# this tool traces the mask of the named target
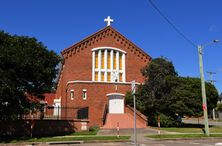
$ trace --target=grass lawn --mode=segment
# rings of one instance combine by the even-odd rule
[[[10,140],[4,139],[0,140],[0,143],[14,143],[31,142],[45,142],[62,141],[94,141],[98,140],[105,141],[116,141],[129,140],[130,138],[130,136],[121,136],[118,138],[115,136],[97,136],[94,135],[90,136],[78,136],[74,137],[76,136],[70,137],[48,137],[34,138],[30,138],[26,137]]]
[[[151,138],[162,139],[168,139],[183,138],[206,138],[209,136],[207,136],[203,134],[164,134],[162,135],[148,135],[147,137]],[[210,135],[209,137],[222,138],[222,134],[210,134]]]
[[[82,131],[69,134],[64,136],[60,136],[44,137],[40,137],[32,138],[28,137],[10,138],[0,138],[0,143],[16,143],[33,142],[46,142],[63,141],[86,141],[84,142],[91,141],[118,141],[129,140],[130,138],[130,136],[120,136],[118,139],[117,136],[96,136],[96,135],[99,130],[99,128],[93,128],[92,130],[88,131]]]
[[[96,129],[91,131],[82,131],[69,134],[70,135],[96,135],[99,130],[99,128]]]
[[[188,133],[204,133],[203,129],[205,128],[197,127],[191,127],[193,128],[187,127],[180,127],[182,128],[175,127],[172,127],[168,128],[161,128],[161,130],[172,132]],[[222,133],[222,127],[217,126],[214,126],[210,127],[210,133]]]

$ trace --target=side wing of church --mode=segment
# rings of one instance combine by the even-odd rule
[[[54,101],[54,105],[64,107],[81,108],[77,112],[68,110],[63,111],[59,111],[67,117],[75,117],[88,120],[88,126],[93,126],[97,125],[104,128],[115,128],[117,124],[122,128],[133,128],[133,108],[125,104],[125,95],[127,91],[131,91],[131,83],[134,79],[138,85],[144,82],[144,78],[141,73],[141,69],[151,61],[151,57],[138,47],[110,26],[108,26],[68,48],[62,51],[62,56],[65,57],[57,86],[56,97]],[[137,127],[139,128],[146,127],[147,118],[138,111],[137,110]]]

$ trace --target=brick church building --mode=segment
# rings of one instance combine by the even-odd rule
[[[138,85],[144,82],[144,78],[141,73],[141,69],[151,61],[151,57],[144,52],[144,51],[129,40],[112,27],[110,25],[111,20],[109,16],[106,20],[108,23],[106,27],[73,45],[63,50],[61,53],[64,59],[60,73],[54,102],[54,106],[63,107],[74,107],[72,108],[85,107],[81,112],[86,114],[85,120],[88,126],[92,126],[97,125],[103,128],[115,128],[117,124],[122,128],[133,128],[133,108],[127,105],[126,104],[124,98],[127,91],[131,91],[131,83],[134,79]],[[147,121],[146,117],[137,110],[137,127],[140,128],[146,127]],[[57,111],[59,113],[68,117],[72,117],[74,114],[78,118],[79,111],[76,112],[68,110],[64,111]]]

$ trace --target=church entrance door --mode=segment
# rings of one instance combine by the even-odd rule
[[[124,100],[123,96],[119,95],[109,95],[109,113],[121,114],[124,113]]]

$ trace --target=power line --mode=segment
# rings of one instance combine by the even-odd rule
[[[168,25],[169,23],[171,27],[180,35],[191,45],[196,48],[198,46],[187,37],[173,24],[160,10],[153,2],[152,0],[149,0],[150,3],[155,10],[168,22]]]

